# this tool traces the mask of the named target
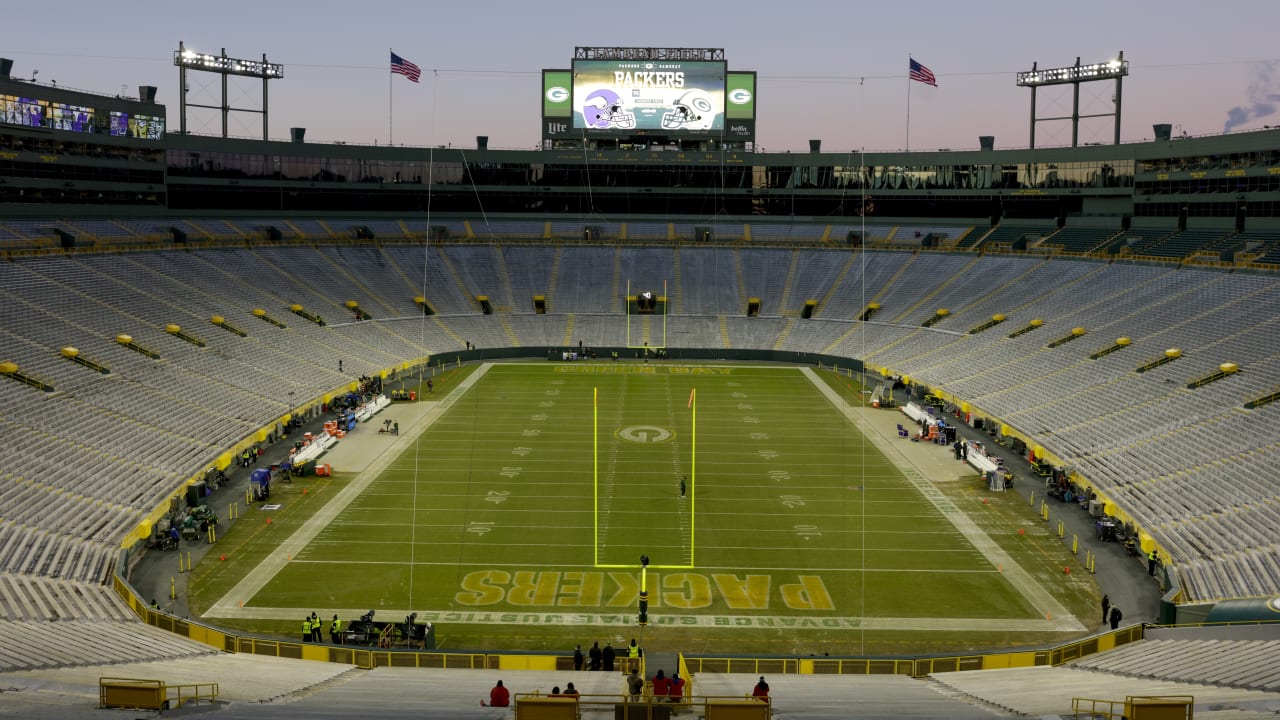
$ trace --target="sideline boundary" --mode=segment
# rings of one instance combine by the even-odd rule
[[[974,548],[995,567],[1003,567],[1003,576],[1041,615],[1050,619],[1034,621],[1050,625],[1053,630],[1068,632],[1083,632],[1087,630],[1080,622],[967,515],[958,509],[952,502],[927,480],[919,467],[899,448],[870,426],[856,409],[844,403],[832,388],[807,367],[802,367],[801,372],[830,403],[849,420],[889,459],[904,470],[903,475]]]
[[[437,419],[451,408],[491,368],[491,363],[484,363],[461,382],[448,396],[420,415],[395,442],[385,447],[381,454],[290,536],[270,555],[248,573],[230,590],[209,608],[205,617],[271,617],[260,613],[244,613],[239,601],[251,601],[289,562],[288,557],[299,553],[384,471],[387,467],[414,443]]]

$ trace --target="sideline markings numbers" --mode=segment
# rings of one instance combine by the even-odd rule
[[[518,466],[514,467],[505,465],[499,473],[500,476],[508,478],[516,478],[521,472],[523,468]]]
[[[519,446],[513,449],[512,454],[523,457],[528,455],[532,452],[532,448],[524,446]]]
[[[769,478],[777,482],[789,480],[791,476],[787,470],[771,470],[768,474]]]
[[[488,502],[496,504],[500,504],[508,500],[510,492],[505,490],[488,490],[485,500]]]
[[[482,536],[492,531],[495,524],[493,521],[471,521],[465,531]]]
[[[787,494],[779,496],[782,504],[786,507],[792,509],[805,506],[806,503],[800,495]]]

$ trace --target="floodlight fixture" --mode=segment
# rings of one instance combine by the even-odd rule
[[[1065,84],[1083,81],[1112,79],[1127,76],[1129,72],[1129,64],[1120,57],[1106,62],[1083,65],[1078,64],[1066,67],[1041,70],[1037,69],[1016,73],[1016,84],[1023,87]]]
[[[1030,71],[1016,73],[1016,86],[1031,88],[1030,138],[1028,147],[1035,149],[1035,126],[1039,121],[1070,120],[1072,124],[1072,147],[1078,146],[1078,131],[1080,118],[1114,117],[1114,144],[1120,144],[1122,81],[1129,73],[1129,65],[1122,50],[1115,58],[1104,62],[1083,65],[1078,57],[1073,66],[1047,69],[1039,69],[1035,62]],[[1073,84],[1072,111],[1070,115],[1058,117],[1038,117],[1036,109],[1037,89],[1043,86]],[[1083,82],[1114,80],[1116,86],[1113,95],[1114,110],[1110,112],[1080,115],[1079,86]]]
[[[179,68],[179,86],[180,132],[186,134],[186,106],[218,110],[222,113],[222,137],[228,137],[228,115],[229,111],[260,113],[262,117],[263,139],[268,139],[268,81],[284,78],[283,64],[268,62],[265,52],[260,60],[254,60],[228,57],[224,47],[219,55],[199,52],[186,47],[181,41],[179,47],[174,53],[174,65]],[[187,90],[189,86],[185,78],[188,71],[210,72],[221,75],[222,101],[219,106],[187,103]],[[228,77],[232,75],[262,79],[262,110],[230,107],[228,101]]]

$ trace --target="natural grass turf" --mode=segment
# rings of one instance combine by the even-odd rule
[[[696,652],[876,654],[944,652],[1061,640],[1036,632],[910,630],[910,618],[1038,618],[1035,608],[795,369],[583,363],[496,366],[245,606],[251,607],[412,609],[435,615],[441,645],[470,648],[561,649],[577,642],[633,637],[639,554],[650,556],[650,620],[645,643]],[[1096,590],[1084,575],[1062,576],[1070,556],[1012,493],[983,502],[977,481],[945,487],[950,497],[1076,615],[1091,618]],[[241,522],[219,544],[237,548],[227,562],[198,568],[192,584],[193,606],[205,608],[333,493],[320,487],[285,504],[269,531]],[[599,483],[592,476],[592,388],[599,389]],[[862,397],[846,377],[820,373],[849,402],[860,405]],[[246,629],[295,635],[290,621],[238,624]],[[697,467],[692,467],[690,390],[697,388]],[[859,619],[900,618],[905,626],[884,630],[863,627]],[[436,381],[436,398],[462,378],[445,376]],[[689,497],[679,499],[679,477],[690,476]],[[570,627],[577,614],[591,616],[587,627]],[[466,623],[479,617],[508,624]]]

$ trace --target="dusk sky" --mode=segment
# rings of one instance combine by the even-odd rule
[[[388,142],[389,92],[394,91],[394,144],[474,146],[476,135],[488,135],[491,148],[534,148],[539,141],[541,68],[569,68],[575,45],[723,47],[730,70],[757,70],[758,145],[769,151],[807,151],[809,138],[822,138],[824,151],[901,149],[906,143],[909,87],[911,149],[975,149],[978,135],[995,135],[998,148],[1027,146],[1030,91],[1014,85],[1014,75],[1038,61],[1041,68],[1107,61],[1123,50],[1132,70],[1123,87],[1123,140],[1151,138],[1153,123],[1166,122],[1193,136],[1280,123],[1280,53],[1272,40],[1280,20],[1277,0],[1131,2],[945,1],[885,2],[564,2],[338,2],[334,0],[224,0],[214,3],[114,3],[69,1],[10,3],[0,28],[0,56],[14,59],[14,75],[107,94],[136,94],[138,84],[154,84],[176,130],[178,72],[171,60],[180,40],[197,51],[254,59],[263,55],[285,65],[285,78],[271,83],[271,137],[285,139],[291,126],[307,127],[307,141]],[[1114,82],[1082,84],[1081,113],[1110,112]],[[213,74],[191,74],[189,101],[217,105],[220,80]],[[1040,90],[1041,116],[1070,114],[1070,85]],[[261,99],[258,81],[232,80],[231,104],[258,108]],[[389,47],[424,70],[419,85],[389,73]],[[1037,130],[1037,146],[1070,144],[1068,123],[1042,123]],[[221,128],[216,112],[191,110],[189,128],[194,133],[217,134]],[[1111,142],[1111,118],[1084,122],[1080,142]],[[933,69],[938,88],[907,81],[908,55]],[[232,114],[231,135],[260,136],[257,115]]]

